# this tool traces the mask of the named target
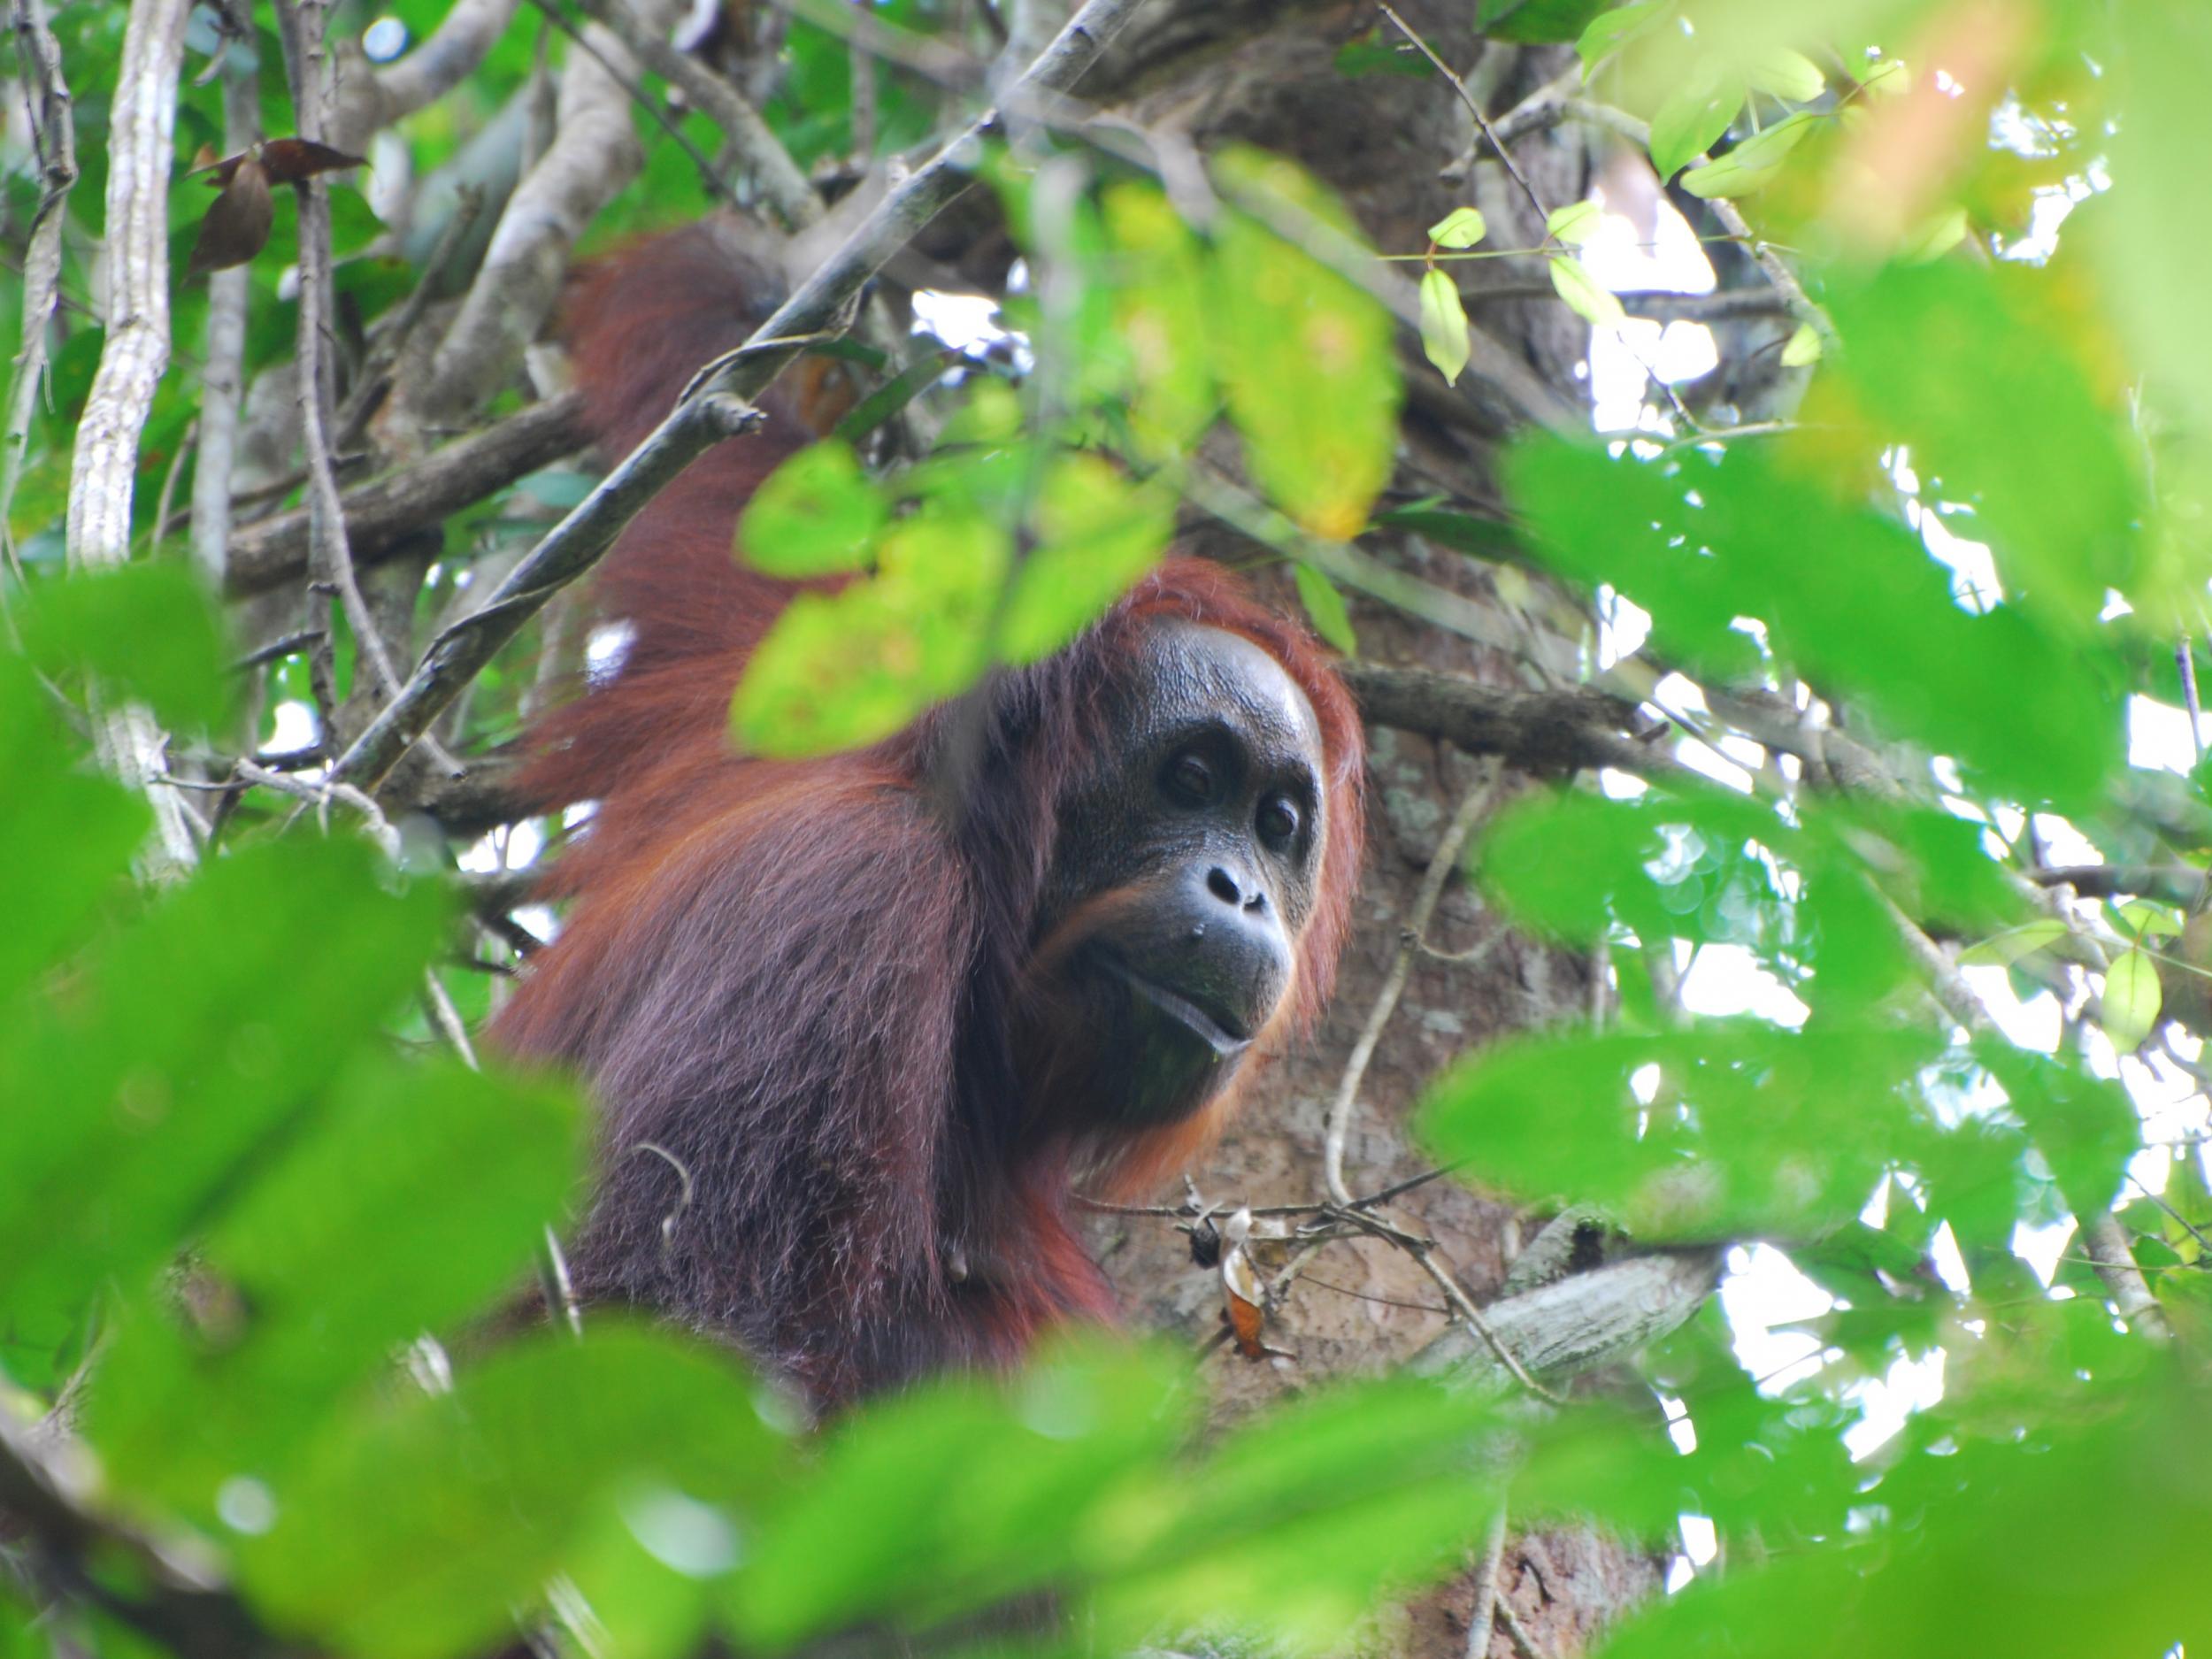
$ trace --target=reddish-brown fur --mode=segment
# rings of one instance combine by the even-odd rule
[[[1328,788],[1325,855],[1292,987],[1259,1050],[1308,1025],[1330,990],[1362,844],[1361,733],[1349,698],[1310,639],[1212,565],[1171,560],[1061,654],[996,677],[959,713],[941,709],[868,749],[799,763],[741,759],[726,746],[726,710],[746,659],[790,591],[732,559],[731,525],[750,489],[799,441],[788,401],[768,434],[723,446],[698,462],[641,515],[611,557],[599,596],[635,634],[621,672],[544,724],[527,784],[542,804],[598,800],[588,833],[558,864],[547,890],[576,902],[562,936],[535,959],[495,1031],[510,1051],[572,1062],[592,1080],[603,1115],[599,1190],[571,1254],[582,1294],[647,1305],[739,1342],[831,1402],[944,1365],[1005,1363],[1055,1320],[1111,1317],[1112,1296],[1063,1213],[1074,1182],[1124,1193],[1184,1164],[1217,1129],[1225,1097],[1178,1125],[1141,1133],[1065,1122],[1010,1037],[1030,987],[1059,805],[1085,765],[1110,750],[1100,723],[1131,672],[1133,642],[1157,617],[1186,618],[1246,635],[1279,660],[1310,699],[1323,732]],[[745,336],[771,296],[711,226],[642,245],[588,277],[570,314],[579,378],[604,441],[618,450],[649,430],[699,362]],[[924,786],[944,773],[958,719],[962,755],[979,754],[956,810]]]

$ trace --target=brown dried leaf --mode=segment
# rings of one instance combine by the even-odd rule
[[[251,150],[227,157],[218,157],[210,145],[203,144],[196,155],[194,163],[186,176],[201,176],[209,188],[219,188],[227,186],[240,165],[251,157],[254,153]]]
[[[250,261],[267,243],[273,225],[273,204],[269,177],[261,163],[250,155],[242,155],[221,165],[227,170],[220,189],[205,215],[187,267],[186,280],[207,272],[236,266]]]
[[[365,165],[365,159],[320,143],[295,137],[270,140],[259,147],[260,160],[271,184],[296,184],[318,174]]]
[[[1263,1288],[1249,1256],[1240,1242],[1233,1245],[1222,1256],[1220,1268],[1224,1294],[1225,1313],[1240,1355],[1250,1361],[1266,1357],[1271,1351],[1263,1340],[1266,1317]]]
[[[296,184],[318,174],[366,165],[365,159],[319,142],[291,137],[268,140],[234,156],[218,158],[211,148],[203,144],[188,175],[204,175],[211,187],[227,188],[242,163],[251,160],[262,169],[265,182],[271,186]]]

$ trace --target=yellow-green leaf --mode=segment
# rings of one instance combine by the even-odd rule
[[[1394,319],[1365,290],[1241,211],[1223,214],[1216,230],[1208,321],[1217,371],[1244,445],[1249,473],[1269,498],[1307,530],[1329,539],[1342,540],[1359,531],[1389,473],[1397,444],[1400,384],[1392,342]],[[1230,150],[1214,159],[1215,182],[1232,203],[1295,215],[1309,227],[1302,241],[1331,242],[1348,260],[1371,257],[1342,208],[1294,164],[1253,150]]]
[[[1896,252],[1899,261],[1909,264],[1924,263],[1934,260],[1958,245],[1967,234],[1969,222],[1965,208],[1956,205],[1939,211],[1921,222],[1909,233]]]
[[[1562,300],[1596,327],[1618,328],[1626,319],[1618,297],[1597,283],[1579,260],[1570,255],[1553,255],[1549,261],[1551,280]]]
[[[1095,454],[1071,453],[1056,457],[1044,474],[1034,514],[1036,544],[1018,572],[1000,629],[996,649],[1007,662],[1035,661],[1064,645],[1151,568],[1165,548],[1173,528],[1174,495],[1160,483],[1133,486],[1111,463]]]
[[[1752,87],[1790,103],[1807,103],[1819,97],[1825,89],[1825,75],[1809,58],[1788,49],[1774,49],[1746,66],[1746,77]]]
[[[1962,966],[2008,966],[2062,939],[2068,932],[2065,923],[2055,918],[2039,918],[2004,931],[1961,951],[1957,960]]]
[[[831,438],[798,452],[769,476],[747,506],[737,526],[737,546],[754,566],[773,576],[799,579],[857,568],[866,562],[873,535],[886,518],[887,507],[849,444]]]
[[[1480,242],[1486,234],[1486,223],[1480,211],[1470,205],[1455,209],[1429,229],[1428,235],[1439,247],[1452,250],[1466,250]]]
[[[1808,367],[1820,360],[1824,348],[1817,334],[1809,325],[1801,324],[1786,343],[1780,356],[1780,363],[1786,367]]]
[[[1468,322],[1457,288],[1448,272],[1432,269],[1424,274],[1419,288],[1421,335],[1425,356],[1451,385],[1459,373],[1464,369],[1471,354]]]
[[[1149,460],[1180,454],[1210,424],[1218,404],[1205,349],[1203,265],[1199,243],[1162,190],[1148,184],[1124,181],[1103,193],[1101,215],[1110,241],[1112,342],[1125,359],[1130,434],[1135,453]]]
[[[2101,1003],[2102,1025],[2116,1049],[2123,1054],[2130,1053],[2149,1036],[2157,1023],[2162,1005],[2162,992],[2152,959],[2140,949],[2129,950],[2114,959],[2108,970]]]
[[[1294,579],[1303,606],[1317,633],[1328,643],[1348,657],[1356,655],[1356,640],[1346,603],[1335,586],[1318,570],[1302,561],[1293,566]]]
[[[1738,145],[1721,157],[1682,175],[1682,188],[1700,198],[1732,197],[1756,192],[1778,176],[1789,153],[1809,134],[1813,116],[1801,111]]]
[[[2139,940],[2179,936],[2183,927],[2181,919],[2172,908],[2138,898],[2118,908],[2118,916],[2133,937]]]
[[[1651,162],[1663,181],[1711,147],[1727,130],[1743,104],[1746,94],[1743,81],[1717,70],[1712,75],[1697,77],[1675,90],[1662,102],[1651,119],[1648,145]]]
[[[733,702],[730,726],[733,741],[746,752],[768,757],[800,757],[864,745],[896,732],[930,704],[966,688],[986,663],[985,632],[1010,561],[1010,540],[995,519],[953,503],[926,510],[901,521],[880,539],[879,574],[830,594],[803,592],[787,607],[749,662]]]
[[[1601,215],[1598,204],[1592,200],[1585,199],[1563,205],[1553,211],[1547,218],[1547,234],[1564,245],[1579,247],[1588,242],[1599,229]]]

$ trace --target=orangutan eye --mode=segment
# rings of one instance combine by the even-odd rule
[[[1261,803],[1256,821],[1259,833],[1264,843],[1278,850],[1286,848],[1294,839],[1301,825],[1301,816],[1295,804],[1285,795],[1274,795]]]
[[[1165,784],[1170,794],[1189,805],[1204,805],[1212,798],[1215,787],[1215,771],[1202,757],[1194,752],[1186,751],[1174,757],[1170,763],[1165,776]]]

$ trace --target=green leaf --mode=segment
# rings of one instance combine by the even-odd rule
[[[2119,907],[2117,912],[2120,922],[2131,936],[2140,941],[2177,937],[2183,932],[2183,920],[2173,907],[2138,898]]]
[[[1129,429],[1135,453],[1141,457],[1161,458],[1181,454],[1209,427],[1217,411],[1218,397],[1208,358],[1205,264],[1200,244],[1161,189],[1122,182],[1109,188],[1101,200],[1101,217],[1108,238],[1107,266],[1098,278],[1110,293],[1109,351],[1122,353],[1127,365]]]
[[[1486,891],[1515,922],[1586,949],[1626,927],[1648,949],[1672,939],[1745,949],[1801,998],[1822,1011],[1858,1010],[1895,992],[1908,972],[1888,904],[1905,904],[1916,915],[1941,912],[1947,929],[1982,925],[2015,907],[2009,891],[1970,830],[1953,817],[1825,798],[1786,823],[1766,806],[1721,789],[1671,789],[1626,802],[1576,792],[1531,793],[1500,811],[1478,845],[1471,864]]]
[[[2204,119],[2206,88],[2212,85],[2212,12],[2191,0],[2136,0],[2109,14],[2116,107],[2124,112],[2108,145],[2115,187],[2081,227],[2102,270],[2106,296],[2099,309],[2131,346],[2128,362],[2201,433],[2212,430],[2212,331],[2204,327],[2205,273],[2212,260],[2212,219],[2185,206],[2198,202],[2199,174],[2186,144],[2176,144],[2170,135],[2200,131]]]
[[[86,1422],[89,1440],[135,1502],[160,1501],[213,1525],[222,1484],[243,1469],[273,1478],[330,1407],[422,1332],[449,1330],[518,1281],[581,1171],[582,1118],[572,1089],[543,1081],[471,1071],[454,1063],[407,1066],[380,1059],[353,1070],[214,1223],[195,1252],[192,1270],[207,1296],[240,1310],[213,1324],[213,1340],[182,1332],[160,1309],[140,1305],[119,1327]]]
[[[1965,207],[1954,205],[1932,214],[1907,234],[1897,248],[1896,257],[1901,264],[1916,264],[1932,262],[1963,242],[1970,227]]]
[[[1747,1021],[1705,1021],[1694,1032],[1645,1035],[1561,1033],[1494,1041],[1456,1064],[1429,1089],[1417,1125],[1424,1142],[1442,1160],[1468,1162],[1471,1177],[1535,1202],[1571,1194],[1615,1214],[1632,1235],[1674,1240],[1816,1232],[1855,1215],[1911,1126],[1916,1071],[1930,1057],[1931,1040],[1921,1033],[1872,1028],[1793,1033]]]
[[[1596,282],[1578,259],[1570,255],[1551,255],[1548,259],[1551,282],[1562,299],[1579,315],[1596,327],[1618,328],[1625,320],[1625,312],[1617,296]]]
[[[1525,562],[1526,554],[1515,526],[1502,521],[1432,508],[1417,506],[1390,510],[1375,517],[1377,526],[1402,529],[1480,558],[1495,561]]]
[[[2008,966],[2063,939],[2069,932],[2066,923],[2055,918],[2038,918],[2007,930],[1962,950],[1957,959],[1961,966]]]
[[[1158,482],[1133,486],[1109,461],[1092,454],[1065,454],[1056,457],[1044,472],[1035,511],[1036,543],[1018,571],[1002,622],[997,648],[1006,662],[1033,662],[1064,645],[1149,571],[1165,550],[1173,529],[1175,496]]]
[[[1910,443],[1912,462],[1931,497],[1970,502],[2011,595],[2070,629],[2094,628],[2108,588],[2126,588],[2138,573],[2143,492],[2127,451],[2121,411],[2103,407],[2051,311],[2050,276],[2044,272],[1958,261],[1913,267],[1889,266],[1867,284],[1839,285],[1832,296],[1832,311],[1851,349],[1835,369],[1885,431]]]
[[[1755,193],[1778,177],[1791,151],[1810,133],[1814,116],[1801,111],[1740,142],[1717,158],[1682,174],[1681,188],[1700,198],[1734,197]]]
[[[299,1108],[376,1029],[395,1002],[414,986],[446,913],[441,894],[424,887],[393,898],[375,853],[361,841],[300,839],[247,848],[211,864],[74,967],[60,995],[17,1007],[0,1037],[0,1098],[36,1107],[0,1114],[0,1308],[73,1306],[111,1275],[137,1292],[246,1162],[265,1156]],[[32,870],[9,872],[12,883],[40,879]]]
[[[1465,250],[1476,246],[1486,236],[1486,224],[1481,212],[1470,205],[1454,208],[1445,218],[1431,227],[1428,233],[1430,239],[1440,248],[1454,250]]]
[[[887,505],[849,445],[841,440],[829,438],[794,455],[766,479],[744,509],[737,526],[737,542],[750,564],[771,575],[797,580],[861,568],[868,561],[874,536],[887,517]]]
[[[104,901],[127,891],[130,858],[151,827],[145,798],[83,768],[76,738],[63,728],[50,696],[21,658],[0,655],[0,777],[8,780],[9,809],[0,814],[0,895],[4,895],[6,926],[0,928],[0,1008],[86,937]]]
[[[331,251],[334,258],[342,261],[364,250],[387,229],[359,190],[342,186],[328,189],[331,225]]]
[[[786,1480],[787,1448],[756,1412],[748,1382],[723,1353],[603,1316],[590,1322],[581,1342],[546,1332],[503,1348],[463,1375],[451,1394],[398,1399],[320,1443],[312,1462],[283,1486],[268,1530],[240,1540],[235,1556],[253,1602],[282,1628],[312,1632],[340,1652],[381,1659],[437,1659],[494,1647],[572,1556],[596,1549],[611,1525],[706,1577],[733,1565],[749,1518]]]
[[[1684,1655],[1852,1659],[1877,1654],[1928,1659],[1952,1653],[2065,1655],[2163,1651],[2177,1631],[2201,1632],[2212,1617],[2212,1594],[2194,1564],[2189,1544],[2211,1520],[2204,1498],[2212,1470],[2199,1429],[2211,1403],[2203,1386],[2157,1356],[2119,1353],[2100,1297],[2093,1294],[2037,1314],[2037,1335],[2015,1354],[2038,1379],[2007,1388],[2018,1403],[1995,1425],[1969,1410],[1948,1411],[1892,1455],[1857,1465],[1880,1502],[1860,1502],[1854,1525],[1824,1543],[1649,1601],[1608,1634],[1608,1659],[1676,1659]],[[2044,1342],[2064,1357],[2038,1364]]]
[[[1745,76],[1751,87],[1786,102],[1803,104],[1819,98],[1826,89],[1826,78],[1817,65],[1801,53],[1785,48],[1770,48],[1745,66]]]
[[[1434,77],[1435,70],[1417,50],[1390,29],[1388,39],[1383,38],[1384,25],[1365,36],[1348,41],[1338,49],[1332,65],[1338,74],[1350,79],[1379,73],[1425,79]]]
[[[2048,1163],[2069,1208],[2077,1217],[2095,1218],[2110,1210],[2131,1160],[2142,1145],[2142,1122],[2125,1089],[2116,1080],[2095,1077],[2077,1064],[2031,1053],[2001,1041],[1985,1040],[1976,1042],[1976,1056],[2003,1087],[2011,1105]]]
[[[1144,1515],[1160,1502],[1151,1475],[1185,1432],[1190,1400],[1175,1366],[1159,1353],[1093,1340],[1049,1346],[1024,1374],[1006,1385],[953,1377],[885,1401],[839,1425],[808,1485],[765,1519],[746,1569],[727,1585],[727,1617],[745,1650],[776,1648],[887,1615],[910,1630],[1007,1599],[1040,1584],[1110,1566],[1166,1517]]]
[[[112,691],[146,702],[164,723],[190,728],[215,724],[227,709],[230,689],[225,680],[223,640],[213,603],[192,571],[180,562],[137,563],[111,570],[77,573],[62,581],[43,584],[11,611],[30,661],[52,676],[70,676],[87,670],[101,677]]]
[[[1686,84],[1668,96],[1655,112],[1650,124],[1649,151],[1654,167],[1663,182],[1705,151],[1724,134],[1744,103],[1745,88],[1741,80],[1722,74]]]
[[[1610,0],[1480,0],[1477,13],[1476,28],[1494,39],[1523,42],[1553,43],[1574,41],[1586,30],[1593,19],[1610,4]]]
[[[1674,13],[1678,0],[1632,0],[1631,4],[1600,11],[1591,19],[1577,40],[1577,51],[1583,64],[1586,80],[1600,61]]]
[[[1547,217],[1547,234],[1565,245],[1578,247],[1587,243],[1596,234],[1601,222],[1601,211],[1595,201],[1586,198],[1563,205],[1552,211]]]
[[[1325,574],[1302,561],[1293,565],[1294,579],[1302,603],[1317,634],[1347,658],[1357,655],[1356,639],[1344,597]]]
[[[1494,1486],[1476,1450],[1495,1423],[1495,1404],[1473,1392],[1400,1377],[1318,1390],[1229,1432],[1206,1463],[1174,1484],[1103,1509],[1091,1532],[1111,1573],[1087,1609],[1122,1640],[1104,1645],[1107,1652],[1141,1647],[1142,1632],[1211,1624],[1215,1619],[1269,1632],[1292,1652],[1343,1652],[1354,1629],[1387,1587],[1436,1577],[1482,1533],[1494,1508]]]
[[[2133,1051],[2149,1036],[2157,1024],[2162,1004],[2162,990],[2153,960],[2142,949],[2132,949],[2114,958],[2108,970],[2100,1004],[2101,1023],[2115,1048],[2124,1055]]]
[[[879,573],[832,594],[803,591],[784,610],[749,664],[732,705],[732,737],[747,753],[785,757],[814,755],[873,742],[901,729],[926,708],[967,687],[987,664],[985,632],[1011,562],[1011,541],[999,523],[957,498],[957,489],[895,525],[879,538]],[[940,472],[941,480],[973,475]]]
[[[1762,619],[1778,655],[1810,676],[1849,689],[1895,732],[1951,755],[2016,797],[2087,802],[2122,758],[2119,711],[2105,659],[2076,649],[2021,607],[2004,604],[1985,615],[1968,614],[1955,602],[1948,577],[1909,526],[1823,489],[1804,476],[1739,444],[1722,456],[1652,464],[1596,454],[1551,437],[1529,436],[1509,453],[1504,470],[1512,494],[1546,562],[1586,583],[1609,582],[1652,613],[1657,648],[1724,675],[1754,672],[1740,619]]]
[[[1780,355],[1782,366],[1792,368],[1809,367],[1820,360],[1824,351],[1823,344],[1817,333],[1808,324],[1800,324],[1786,343]]]
[[[1424,274],[1419,286],[1421,332],[1425,355],[1451,385],[1464,368],[1471,353],[1468,321],[1455,284],[1448,271],[1433,268]]]
[[[1364,291],[1240,211],[1225,215],[1217,232],[1209,318],[1216,365],[1254,478],[1267,495],[1307,530],[1325,539],[1344,540],[1358,533],[1389,473],[1398,441],[1397,411],[1402,391],[1391,344],[1394,325],[1386,311]],[[1339,237],[1344,257],[1370,259],[1341,209],[1292,163],[1249,150],[1232,150],[1214,157],[1217,182],[1232,202],[1262,207],[1271,202],[1297,210],[1318,235]]]

